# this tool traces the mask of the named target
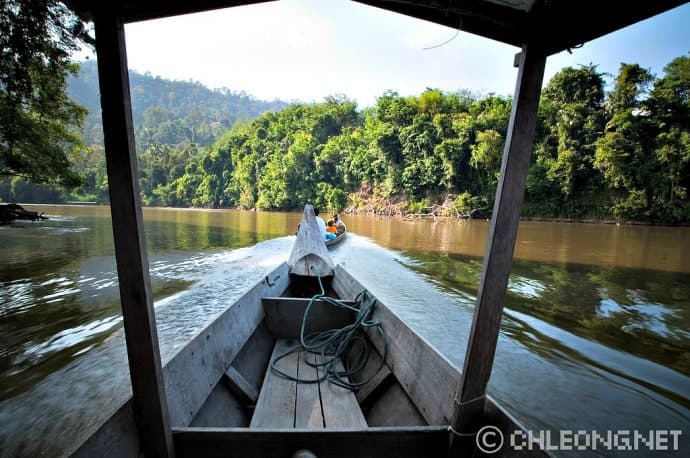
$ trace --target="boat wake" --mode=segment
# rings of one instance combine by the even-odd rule
[[[130,382],[121,316],[118,312],[51,336],[44,341],[25,349],[23,359],[33,358],[33,362],[50,363],[50,356],[69,347],[73,348],[72,361],[64,367],[50,374],[25,391],[0,403],[0,456],[60,456],[70,454],[76,437],[110,417],[131,394]],[[276,265],[286,260],[294,237],[284,237],[265,241],[250,247],[206,253],[168,253],[162,258],[152,257],[150,267],[153,289],[159,293],[154,304],[161,354],[164,364],[206,323],[214,318]],[[107,288],[98,290],[101,296],[118,294],[115,280]],[[107,269],[96,274],[100,279],[117,275]],[[88,296],[93,291],[85,288],[80,294]],[[90,342],[94,335],[104,336],[96,342]],[[37,406],[41,406],[42,415],[35,415]],[[171,283],[174,287],[165,289]]]

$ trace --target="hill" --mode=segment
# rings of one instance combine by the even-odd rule
[[[355,102],[344,96],[328,97],[319,104],[293,104],[277,112],[266,112],[251,120],[230,125],[229,107],[232,101],[253,102],[253,98],[220,90],[221,108],[200,101],[214,93],[195,83],[175,83],[142,75],[133,78],[132,89],[139,140],[149,146],[139,149],[138,172],[143,204],[150,206],[164,206],[263,209],[295,209],[308,202],[337,211],[348,209],[387,214],[432,212],[439,215],[466,217],[490,215],[498,180],[512,99],[491,94],[481,97],[462,91],[452,94],[430,88],[417,96],[402,96],[390,90],[378,98],[375,106],[359,111]],[[533,153],[527,178],[523,216],[565,219],[611,219],[660,223],[688,224],[690,216],[690,56],[679,56],[664,68],[665,75],[657,78],[638,64],[622,64],[609,93],[605,92],[605,81],[594,65],[562,69],[545,85],[541,97]],[[93,146],[89,154],[74,154],[73,165],[84,178],[84,186],[69,193],[54,186],[38,190],[17,179],[0,184],[0,199],[19,202],[82,200],[108,202],[108,189],[102,147]]]
[[[153,145],[170,145],[179,146],[185,143],[193,143],[199,146],[206,146],[212,143],[218,135],[228,130],[236,121],[253,119],[266,111],[279,111],[288,104],[279,100],[269,101],[259,100],[243,92],[236,92],[229,89],[212,90],[197,82],[174,81],[129,70],[133,117],[137,142],[137,147],[140,152]],[[84,140],[89,145],[103,145],[97,66],[96,61],[86,61],[81,63],[80,75],[69,79],[68,93],[73,100],[88,109],[89,114],[84,127]]]

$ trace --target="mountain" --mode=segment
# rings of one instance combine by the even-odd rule
[[[269,101],[259,100],[243,92],[236,92],[228,89],[212,90],[197,82],[174,81],[130,70],[129,75],[133,117],[138,151],[142,151],[154,144],[178,145],[189,143],[205,146],[211,144],[219,134],[223,133],[237,121],[255,118],[265,111],[279,111],[289,104],[279,100]],[[89,114],[84,127],[84,141],[90,145],[103,145],[97,66],[96,61],[86,61],[81,63],[80,74],[68,80],[68,93],[73,100],[88,109]]]

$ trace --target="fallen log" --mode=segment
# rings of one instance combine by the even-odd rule
[[[43,212],[40,213],[26,210],[21,206],[17,204],[0,204],[0,223],[8,223],[17,220],[31,220],[29,221],[45,220],[49,217],[43,216]]]

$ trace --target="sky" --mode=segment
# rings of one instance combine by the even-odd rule
[[[429,87],[446,91],[469,90],[479,95],[490,93],[509,95],[513,93],[517,71],[512,64],[518,48],[442,26],[344,0],[282,0],[280,1],[157,20],[127,24],[125,30],[129,67],[139,72],[176,80],[197,81],[211,88],[227,88],[248,93],[260,99],[311,102],[317,102],[330,95],[343,94],[357,101],[360,107],[370,106],[387,90],[393,90],[404,96],[417,95]],[[690,3],[668,12],[587,43],[581,48],[551,56],[547,59],[545,83],[563,67],[595,64],[600,72],[616,75],[621,62],[638,63],[658,76],[663,75],[663,67],[674,58],[690,53]]]

